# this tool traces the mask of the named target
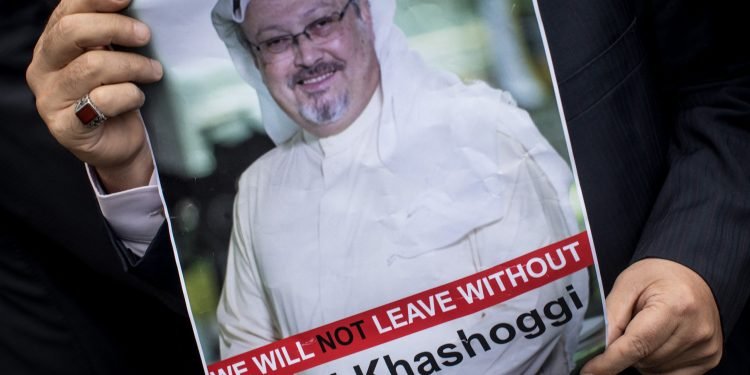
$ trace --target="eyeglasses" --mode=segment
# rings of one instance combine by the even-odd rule
[[[265,62],[272,62],[282,60],[289,56],[284,53],[289,51],[293,45],[299,45],[298,37],[304,35],[312,42],[318,44],[322,44],[338,37],[341,32],[341,22],[345,16],[350,5],[355,0],[349,0],[340,12],[333,13],[332,15],[320,18],[307,25],[301,33],[283,35],[266,40],[255,44],[248,41],[248,43],[260,56]]]

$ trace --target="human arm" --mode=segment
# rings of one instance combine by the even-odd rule
[[[81,200],[92,203],[90,186],[85,186],[85,176],[67,172],[64,185],[49,177],[52,167],[23,175],[34,176],[33,186],[56,187],[55,197],[46,195],[33,201],[42,207],[40,212],[63,211],[50,216],[54,222],[46,225],[70,229],[61,231],[76,244],[69,247],[80,257],[110,276],[123,274],[124,282],[132,283],[167,304],[175,311],[187,315],[169,236],[164,225],[163,213],[156,185],[145,187],[153,173],[153,163],[138,109],[143,99],[139,89],[132,82],[150,82],[159,78],[162,70],[157,63],[138,55],[111,51],[104,47],[111,44],[133,46],[148,43],[148,29],[144,39],[134,36],[136,21],[117,14],[109,14],[126,6],[128,2],[63,0],[54,11],[36,45],[33,59],[26,72],[27,80],[36,97],[37,109],[56,140],[80,159],[89,163],[88,172],[102,182],[98,197],[108,202],[121,197],[127,188],[151,191],[151,203],[146,203],[142,196],[126,198],[125,205],[132,208],[135,199],[142,208],[152,203],[153,208],[146,208],[144,217],[148,227],[142,236],[134,235],[126,228],[134,222],[127,218],[115,219],[107,207],[103,207],[105,222],[97,212],[95,204],[64,211],[57,208],[71,206],[60,204],[60,199],[82,196]],[[90,91],[95,104],[111,118],[96,129],[86,129],[74,115],[72,103]],[[83,172],[83,165],[77,165],[65,154],[57,158],[62,159],[76,172]],[[103,233],[104,244],[90,243],[89,234],[94,231]],[[81,216],[90,217],[99,225],[81,225]],[[102,267],[102,259],[110,259],[116,269],[110,270]]]
[[[87,166],[86,170],[102,214],[106,220],[117,241],[121,241],[128,250],[138,257],[143,257],[165,220],[164,208],[159,194],[157,178],[155,172],[151,177],[148,185],[109,194],[103,188],[94,169]]]
[[[35,95],[38,111],[56,140],[81,160],[95,168],[105,189],[112,193],[147,184],[153,170],[152,156],[146,138],[142,119],[138,110],[145,100],[143,93],[134,83],[151,83],[162,78],[162,68],[158,62],[136,54],[109,50],[110,45],[133,47],[145,45],[151,39],[148,27],[135,20],[116,13],[128,5],[129,1],[99,0],[64,0],[55,9],[35,48],[32,61],[27,71],[27,81]],[[83,126],[74,111],[76,101],[87,94],[108,119],[103,125],[92,129]]]
[[[116,252],[124,271],[147,283],[159,299],[176,311],[184,313],[185,307],[181,286],[175,273],[177,267],[168,228],[164,216],[164,208],[158,190],[156,175],[152,176],[149,185],[107,195],[102,189],[97,178],[91,168],[87,168],[91,184],[95,191],[100,210],[106,222],[106,228],[111,242]]]
[[[720,358],[722,337],[728,337],[748,298],[748,233],[747,217],[750,207],[747,197],[750,175],[747,165],[750,130],[747,125],[750,99],[749,61],[746,53],[730,43],[733,35],[741,35],[742,23],[732,13],[742,14],[737,9],[706,4],[682,6],[665,1],[665,9],[654,9],[651,34],[659,64],[658,72],[668,95],[665,101],[675,114],[663,120],[675,123],[671,130],[667,173],[633,257],[633,265],[623,272],[608,297],[611,345],[602,357],[591,362],[584,370],[594,373],[613,373],[631,365],[646,373],[660,372],[701,373],[715,366]]]
[[[78,158],[91,166],[88,171],[100,202],[110,202],[109,207],[118,205],[114,200],[121,200],[120,206],[136,203],[143,205],[143,201],[129,193],[130,198],[118,197],[122,191],[137,188],[146,189],[154,170],[150,147],[146,139],[145,130],[138,108],[143,104],[144,96],[134,82],[143,83],[153,82],[161,77],[162,72],[159,63],[136,54],[111,51],[111,45],[140,46],[149,42],[150,34],[147,26],[133,19],[114,13],[123,9],[129,2],[102,0],[67,0],[60,3],[53,12],[34,49],[33,57],[26,73],[27,82],[34,93],[39,114],[56,140]],[[108,119],[104,124],[92,129],[83,125],[75,115],[75,101],[87,94]],[[145,238],[135,238],[121,229],[128,226],[127,219],[114,224],[127,241],[134,239],[148,246]],[[160,222],[150,226],[148,235],[152,238]],[[105,210],[104,215],[112,223],[113,216]]]
[[[714,123],[711,130],[688,127],[683,136],[692,138],[692,146],[673,161],[673,168],[652,217],[650,230],[645,233],[635,259],[641,259],[623,272],[609,295],[607,303],[611,325],[610,340],[614,340],[607,353],[586,368],[594,373],[611,373],[633,364],[644,372],[680,369],[689,373],[701,373],[715,366],[721,356],[722,335],[728,336],[747,299],[747,243],[742,240],[748,236],[747,221],[742,219],[750,210],[746,198],[748,172],[743,170],[743,160],[750,160],[745,150],[725,144],[746,142],[750,137],[732,125],[731,116]],[[670,185],[697,187],[688,196],[669,189]],[[724,146],[717,147],[707,144],[695,149],[696,144],[706,141]]]

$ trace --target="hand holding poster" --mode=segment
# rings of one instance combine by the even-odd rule
[[[397,5],[392,1],[300,1],[284,3],[263,0],[241,1],[221,0],[214,9],[214,23],[242,78],[256,89],[263,131],[277,146],[254,162],[239,179],[223,291],[218,306],[219,344],[224,361],[208,366],[210,374],[269,373],[432,373],[439,371],[465,373],[571,372],[576,366],[574,355],[601,317],[583,323],[590,300],[598,300],[598,289],[589,290],[593,257],[585,234],[569,237],[578,231],[568,195],[572,182],[568,166],[538,131],[530,116],[517,106],[511,95],[478,82],[467,84],[459,76],[425,63],[393,21]],[[191,71],[190,59],[179,59],[169,90],[183,95],[171,104],[177,114],[192,94],[212,97],[202,90],[185,91],[179,72]],[[186,275],[201,246],[173,222],[172,229]],[[236,125],[239,111],[229,110],[204,122],[201,134],[220,134],[222,121]],[[170,156],[160,157],[160,136],[156,137],[157,162],[163,177],[168,173]],[[201,344],[213,342],[205,327],[196,319]],[[197,283],[185,280],[195,314]],[[473,40],[475,15],[463,40]],[[171,114],[166,117],[194,120],[198,115]],[[163,178],[164,194],[170,201],[170,183]],[[158,21],[149,22],[159,36]],[[191,60],[201,67],[206,57]],[[416,6],[408,15],[419,17]],[[424,4],[420,11],[436,10]]]

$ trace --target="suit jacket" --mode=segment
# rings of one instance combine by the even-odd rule
[[[36,112],[33,97],[25,82],[24,73],[30,61],[33,47],[55,2],[11,0],[3,2],[0,8],[0,77],[0,235],[0,366],[3,374],[203,374],[202,368],[186,311],[169,242],[160,242],[141,260],[134,259],[127,250],[114,248],[81,163],[54,141]]]
[[[750,54],[744,44],[734,42],[750,35],[744,2],[675,0],[653,1],[615,0],[539,0],[539,7],[550,49],[578,172],[605,288],[608,292],[618,274],[632,262],[649,257],[674,260],[696,271],[711,287],[720,310],[725,340],[725,354],[717,373],[736,373],[750,369],[750,353],[747,341],[749,311],[746,307],[750,285]]]

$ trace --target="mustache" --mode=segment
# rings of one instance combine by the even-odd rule
[[[310,67],[300,69],[299,71],[292,76],[289,86],[292,87],[297,84],[301,84],[305,80],[319,76],[323,74],[331,73],[340,70],[344,70],[344,64],[340,62],[334,61],[327,61],[325,62],[320,62]]]

